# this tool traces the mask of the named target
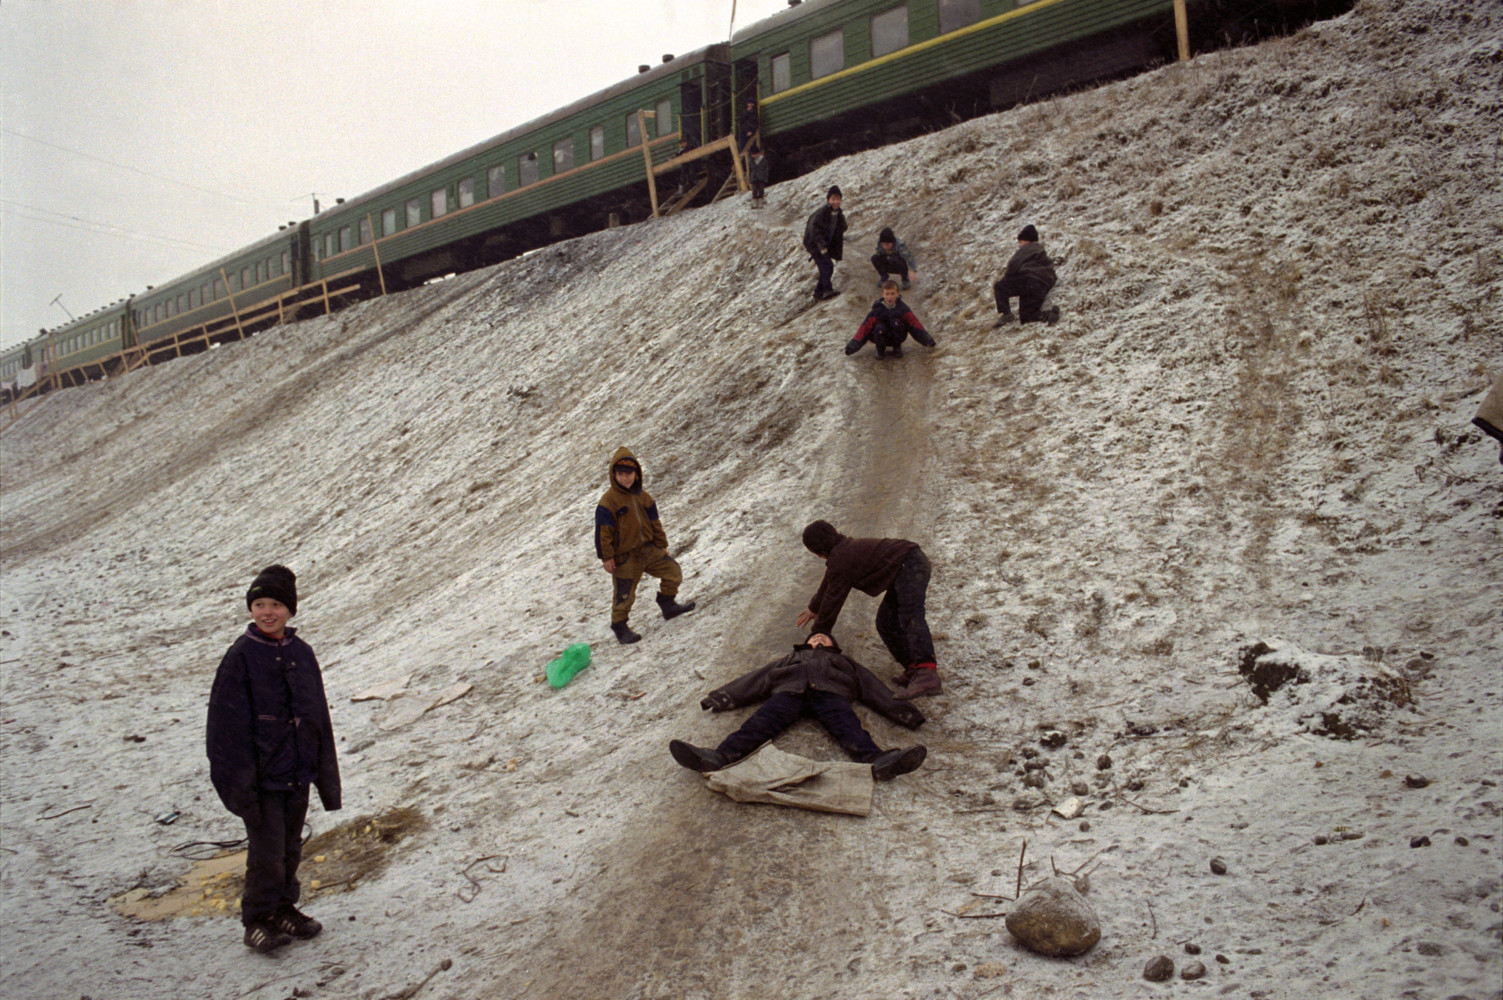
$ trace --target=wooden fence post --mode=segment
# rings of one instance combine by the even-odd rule
[[[220,268],[220,273],[225,282],[227,296],[232,310],[232,317],[234,320],[237,331],[238,338],[243,340],[245,336],[243,328],[240,321],[233,291],[229,278],[224,269]]]
[[[636,114],[639,127],[639,138],[642,145],[651,206],[653,219],[659,217],[658,201],[650,147],[646,131],[646,118],[650,113],[655,119],[655,112],[649,113],[639,109]]]
[[[370,223],[373,241],[372,245],[378,277],[380,284],[381,294],[384,298],[387,293],[379,253],[379,244],[380,240],[376,233],[374,222],[372,215],[368,212],[366,220]]]
[[[1178,57],[1180,62],[1187,62],[1190,58],[1186,4],[1186,0],[1174,0],[1174,9],[1178,47]]]

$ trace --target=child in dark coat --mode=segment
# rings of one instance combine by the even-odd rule
[[[813,298],[818,301],[834,297],[839,294],[833,287],[832,280],[835,262],[843,258],[843,236],[848,225],[842,210],[842,194],[839,186],[831,186],[828,190],[825,204],[810,216],[803,235],[803,245],[818,270],[818,279]]]
[[[759,146],[752,151],[748,170],[752,191],[752,208],[760,208],[764,207],[765,188],[770,176],[770,165],[763,150]]]
[[[911,333],[919,343],[932,348],[936,343],[915,315],[901,299],[897,282],[889,278],[882,286],[882,298],[876,301],[855,335],[845,348],[845,353],[850,356],[860,350],[869,339],[875,344],[878,359],[883,359],[890,350],[893,357],[902,358],[901,342]]]
[[[253,620],[221,660],[210,695],[206,739],[212,782],[225,807],[245,822],[248,841],[247,867],[241,909],[245,945],[265,953],[289,943],[292,938],[310,939],[320,933],[321,923],[296,909],[301,889],[297,877],[310,785],[316,786],[325,810],[333,812],[341,807],[341,786],[331,719],[318,664],[311,648],[286,623],[297,611],[296,576],[289,568],[277,564],[265,568],[253,581],[245,598]]]
[[[908,289],[910,282],[910,276],[917,278],[916,261],[904,242],[898,239],[891,228],[884,228],[879,235],[879,241],[871,262],[878,274],[880,282],[885,283],[890,275],[897,275],[901,281],[901,288]]]
[[[994,296],[999,317],[995,325],[999,327],[1012,321],[1009,299],[1015,295],[1019,300],[1019,320],[1023,323],[1045,321],[1051,326],[1058,320],[1060,312],[1056,305],[1046,312],[1042,308],[1045,298],[1056,282],[1057,278],[1053,263],[1039,242],[1039,236],[1035,227],[1029,224],[1018,235],[1018,247],[1010,259],[1003,277],[993,285]]]
[[[892,693],[873,673],[842,654],[829,635],[813,634],[790,654],[712,691],[700,705],[717,713],[762,700],[759,709],[713,750],[677,740],[669,741],[670,754],[683,766],[701,772],[716,771],[742,759],[804,716],[814,717],[854,760],[871,764],[874,779],[884,781],[918,768],[928,752],[923,745],[883,751],[877,746],[852,709],[851,702],[860,701],[900,725],[916,730],[925,720],[918,708],[894,698]]]

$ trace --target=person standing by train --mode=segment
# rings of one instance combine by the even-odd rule
[[[770,166],[764,151],[758,143],[752,153],[748,168],[749,178],[752,189],[752,208],[764,208],[765,188],[770,176]]]
[[[813,296],[817,302],[840,294],[833,288],[832,281],[835,261],[841,260],[843,255],[843,238],[847,225],[842,210],[842,194],[839,186],[831,186],[828,191],[825,205],[812,214],[807,222],[803,237],[803,245],[818,269],[818,281]]]
[[[740,140],[739,147],[742,153],[746,153],[750,148],[753,142],[757,138],[760,126],[756,96],[750,96],[745,102],[744,109],[738,117],[738,135]]]

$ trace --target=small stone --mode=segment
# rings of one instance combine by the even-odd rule
[[[1076,796],[1083,797],[1089,794],[1089,785],[1084,780],[1077,780],[1071,784],[1071,793]]]
[[[1056,730],[1045,733],[1040,739],[1041,746],[1051,749],[1056,749],[1065,745],[1068,739],[1065,733]]]
[[[1032,759],[1038,757],[1038,751],[1031,747],[1025,747],[1021,749],[1021,755],[1026,759]]]
[[[1044,773],[1041,771],[1029,771],[1022,782],[1026,787],[1035,788],[1042,788],[1046,780]]]
[[[1207,974],[1207,970],[1204,964],[1199,961],[1195,961],[1186,965],[1180,973],[1180,977],[1184,980],[1191,981],[1201,979]]]
[[[1037,953],[1054,956],[1071,956],[1085,953],[1099,941],[1101,934],[1099,921],[1090,905],[1068,879],[1056,876],[1049,879],[1040,887],[1025,894],[1007,916],[1005,922],[1008,930],[1023,946]]]
[[[1322,835],[1316,835],[1313,839],[1313,843],[1318,846],[1329,844],[1329,839],[1326,835],[1320,834]]]
[[[1112,759],[1106,754],[1101,754],[1097,759],[1096,764],[1097,770],[1105,770],[1110,769],[1113,765]]]
[[[1130,791],[1137,791],[1142,790],[1144,786],[1144,782],[1139,779],[1132,779],[1125,783],[1124,787]]]
[[[1217,875],[1224,875],[1228,872],[1227,864],[1224,858],[1217,856],[1210,860],[1210,870]]]
[[[1363,831],[1349,830],[1344,830],[1341,834],[1341,838],[1348,841],[1353,840],[1362,839],[1364,835]]]
[[[1415,949],[1418,954],[1431,957],[1442,956],[1445,952],[1444,946],[1436,942],[1430,942],[1429,941],[1416,943]]]
[[[1416,775],[1409,775],[1403,780],[1406,786],[1413,789],[1419,789],[1427,787],[1430,783],[1429,779],[1425,777]]]
[[[1192,955],[1197,955],[1201,954],[1202,950],[1201,946],[1192,942],[1186,943],[1185,948],[1186,953]]]
[[[1423,836],[1411,837],[1409,844],[1411,848],[1417,848],[1431,846],[1431,842],[1428,836]]]
[[[1089,821],[1082,820],[1078,827],[1081,832],[1087,832],[1091,829],[1091,825]]]
[[[1455,843],[1460,846],[1469,846],[1469,840],[1464,836],[1457,836],[1455,839]]]
[[[1226,965],[1226,964],[1230,964],[1230,959],[1223,954],[1219,953],[1215,955],[1215,959],[1218,963]]]
[[[1161,982],[1169,980],[1174,974],[1175,967],[1173,962],[1168,956],[1160,955],[1149,961],[1146,965],[1143,972],[1143,978],[1152,982]]]

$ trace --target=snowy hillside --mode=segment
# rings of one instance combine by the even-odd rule
[[[0,993],[9,998],[388,997],[425,979],[420,998],[1129,997],[1168,995],[1496,1000],[1503,995],[1503,629],[1503,468],[1469,421],[1503,362],[1502,11],[1489,1],[1363,0],[1351,14],[1257,48],[1226,52],[839,161],[770,190],[762,212],[740,200],[606,233],[108,382],[56,393],[0,436],[0,899]],[[935,563],[929,602],[945,687],[916,735],[862,711],[880,745],[927,744],[924,768],[883,786],[865,819],[731,803],[667,756],[670,737],[713,745],[748,713],[701,713],[705,691],[786,651],[822,567],[798,542],[803,524],[822,516],[848,533],[916,539]],[[202,722],[214,666],[247,619],[242,596],[256,569],[280,560],[300,574],[299,630],[319,653],[341,747],[346,809],[309,812],[314,831],[406,809],[379,871],[329,882],[306,897],[326,932],[267,959],[241,946],[233,908],[139,923],[118,915],[110,898],[164,895],[191,867],[172,847],[244,835],[209,786]],[[608,635],[610,587],[589,538],[611,451],[635,449],[699,610],[662,623],[644,580],[629,648]],[[1021,851],[1025,887],[1054,871],[1086,873],[1102,941],[1079,959],[1044,959],[1017,946],[998,917],[1015,891]],[[917,251],[921,278],[905,296],[939,341],[896,361],[840,351],[877,292],[866,258],[885,224]],[[1059,325],[994,328],[989,289],[1028,222],[1060,265]],[[797,246],[804,221],[832,182],[842,186],[851,227],[836,300],[808,308],[815,272]],[[886,677],[894,667],[871,627],[876,601],[855,594],[836,632],[852,655]],[[1259,699],[1241,672],[1258,643],[1305,680]],[[561,691],[539,682],[545,662],[576,640],[594,644],[594,664]],[[1202,982],[1145,983],[1142,968],[1158,954],[1209,968]],[[779,744],[814,758],[841,757],[821,730],[803,722]],[[387,716],[459,682],[470,692],[403,725]],[[405,678],[405,698],[351,702],[379,682]],[[1025,785],[1023,761],[1047,760],[1042,788]],[[1068,822],[1049,809],[1074,794],[1086,809]]]

